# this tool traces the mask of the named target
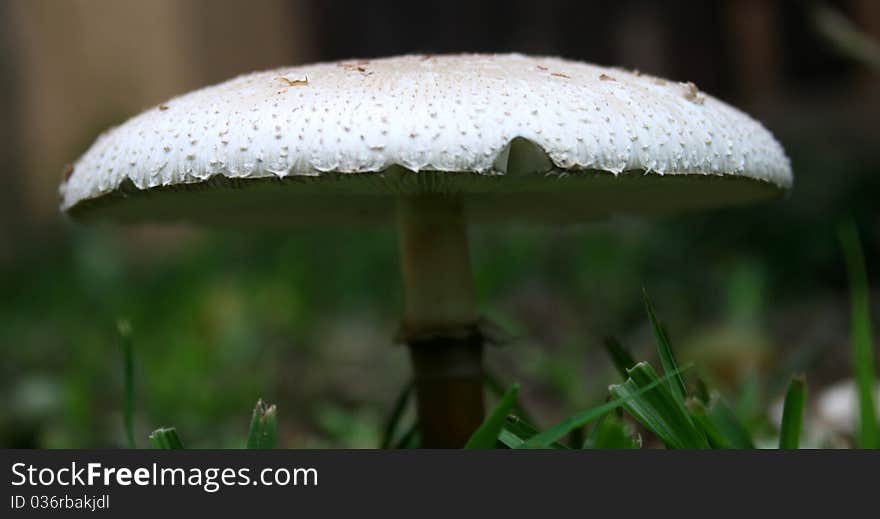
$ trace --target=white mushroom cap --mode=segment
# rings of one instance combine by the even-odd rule
[[[104,133],[74,165],[61,189],[62,208],[75,216],[132,219],[185,219],[207,222],[301,223],[387,219],[394,211],[394,197],[400,194],[445,193],[462,195],[468,216],[479,220],[582,221],[617,212],[653,212],[718,206],[767,197],[787,190],[793,184],[790,163],[778,141],[754,119],[686,83],[672,82],[640,74],[554,58],[536,58],[519,55],[452,55],[448,56],[406,56],[383,59],[320,64],[249,74],[169,100]]]

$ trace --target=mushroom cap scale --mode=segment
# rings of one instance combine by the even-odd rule
[[[405,56],[381,59],[318,64],[249,74],[169,100],[104,133],[76,163],[60,188],[63,209],[75,217],[139,220],[181,219],[207,223],[284,224],[384,220],[393,215],[396,195],[442,193],[461,196],[468,216],[478,220],[583,221],[618,212],[647,213],[719,206],[774,196],[792,187],[790,163],[778,141],[756,121],[736,109],[699,91],[692,83],[678,83],[636,73],[554,58],[513,55]]]

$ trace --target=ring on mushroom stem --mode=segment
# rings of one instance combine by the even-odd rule
[[[102,135],[68,171],[60,188],[62,209],[76,219],[181,220],[225,226],[325,225],[398,221],[405,305],[403,329],[415,373],[424,446],[461,446],[483,417],[482,346],[466,237],[466,222],[565,224],[595,220],[618,212],[649,214],[709,208],[764,199],[785,193],[793,183],[789,160],[772,134],[744,113],[700,91],[694,83],[678,83],[642,74],[554,58],[513,55],[408,56],[292,67],[246,75],[169,100]]]

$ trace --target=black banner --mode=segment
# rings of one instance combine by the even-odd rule
[[[760,517],[773,511],[792,513],[798,511],[838,513],[875,509],[880,453],[875,451],[464,451],[320,451],[288,450],[266,451],[207,450],[203,451],[92,450],[46,451],[2,450],[7,492],[0,517],[16,517],[39,513],[57,515],[77,511],[126,515],[180,514],[193,512],[227,515],[269,512],[295,516],[301,513],[341,514],[346,513],[418,516],[491,514],[540,515],[582,511],[577,515],[616,510],[625,517],[638,513],[682,514],[707,516],[737,513]]]

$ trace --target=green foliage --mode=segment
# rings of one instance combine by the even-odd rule
[[[707,414],[708,418],[721,433],[728,447],[736,449],[751,449],[755,448],[754,441],[746,426],[741,422],[739,417],[721,396],[717,393],[713,393],[710,399]]]
[[[800,445],[800,439],[803,426],[803,420],[806,392],[806,385],[803,376],[796,376],[791,381],[784,400],[784,407],[780,432],[779,449],[797,449]]]
[[[485,384],[488,390],[497,398],[501,399],[510,385],[506,385],[500,381],[499,377],[495,375],[492,371],[487,369],[485,372]],[[535,423],[535,422],[528,411],[517,398],[514,402],[511,412],[527,422]]]
[[[268,405],[261,398],[255,405],[253,412],[246,444],[246,449],[275,449],[277,442],[277,410],[275,405]]]
[[[505,393],[492,411],[474,433],[465,445],[465,449],[489,449],[494,448],[505,423],[506,417],[514,406],[516,402],[519,386],[513,384]]]
[[[711,447],[717,449],[754,449],[755,445],[748,431],[739,420],[735,414],[719,395],[715,394],[711,397],[708,405],[701,399],[691,398],[686,401],[686,406],[691,416],[697,424],[704,432]]]
[[[584,443],[582,448],[591,449],[637,449],[641,447],[641,441],[639,437],[633,433],[625,422],[613,413],[609,413],[599,420],[591,430]]]
[[[612,386],[609,390],[612,396],[624,402],[624,409],[645,427],[659,437],[667,447],[681,449],[697,449],[709,447],[705,434],[695,424],[684,405],[673,392],[674,383],[658,384],[665,379],[660,378],[649,364],[641,362],[628,371],[629,378],[622,384]],[[665,380],[671,379],[681,373],[677,370],[666,375]]]
[[[731,448],[731,445],[719,427],[708,415],[708,410],[705,405],[701,400],[692,398],[686,401],[686,405],[691,416],[696,423],[703,431],[711,447],[717,449],[722,449]]]
[[[0,269],[0,337],[4,362],[0,364],[0,389],[7,396],[0,422],[2,446],[52,448],[130,445],[127,422],[133,424],[135,442],[144,447],[142,424],[172,423],[188,437],[187,447],[239,447],[244,440],[241,430],[258,394],[282,394],[284,411],[279,428],[295,432],[296,447],[339,445],[362,447],[378,445],[383,423],[367,424],[368,434],[341,438],[316,419],[320,399],[342,401],[341,413],[358,416],[390,406],[389,385],[406,380],[405,352],[387,347],[386,335],[397,322],[400,290],[393,229],[366,227],[288,232],[186,231],[152,240],[120,228],[75,226],[47,236],[34,231],[32,240],[12,241]],[[473,229],[472,253],[478,293],[490,312],[503,314],[529,332],[511,348],[495,350],[487,358],[533,391],[535,416],[553,416],[556,408],[580,410],[601,402],[607,396],[592,343],[598,330],[620,330],[619,338],[639,360],[650,360],[635,341],[643,318],[638,290],[643,283],[651,288],[660,320],[689,327],[669,330],[679,360],[689,358],[688,345],[675,339],[693,336],[691,326],[732,319],[729,310],[719,307],[719,296],[740,264],[758,264],[766,298],[758,312],[780,337],[798,336],[799,341],[776,344],[767,352],[772,379],[755,370],[758,390],[751,404],[698,365],[713,388],[701,393],[693,375],[686,375],[687,389],[712,411],[709,395],[721,392],[760,445],[775,437],[779,423],[767,423],[768,397],[783,394],[792,372],[810,372],[811,382],[830,379],[828,369],[813,360],[842,337],[820,334],[815,340],[795,333],[800,326],[788,308],[831,310],[837,302],[840,250],[829,215],[853,213],[872,226],[878,182],[876,156],[828,155],[825,150],[801,147],[797,152],[799,178],[809,178],[787,202],[644,223],[625,221],[555,232],[515,227]],[[123,315],[133,328],[135,409],[129,422],[115,321]],[[866,388],[871,348],[853,336],[853,370],[861,388]],[[548,358],[567,367],[569,393],[546,398],[558,374],[544,369]],[[418,446],[416,427],[405,412],[390,445]],[[865,225],[862,235],[866,263],[876,264],[878,229]],[[512,409],[516,416],[540,431],[549,426]],[[871,324],[860,302],[859,335]],[[860,388],[862,416],[870,413],[865,390]],[[519,310],[537,293],[535,313]],[[652,433],[640,429],[645,445],[656,445]],[[859,424],[857,445],[870,446],[863,431]],[[763,302],[758,296],[741,304],[746,307]],[[626,413],[622,420],[633,427],[633,418]],[[797,366],[784,360],[804,357]],[[811,397],[822,389],[810,384]],[[662,303],[673,296],[678,305]]]
[[[171,427],[172,428],[161,428],[154,431],[149,435],[149,440],[152,446],[157,449],[183,449],[184,447],[182,442],[177,433],[175,428]]]
[[[609,393],[613,400],[603,405],[574,414],[553,427],[541,432],[524,420],[510,416],[500,435],[501,444],[511,448],[559,448],[561,439],[593,421],[598,421],[583,444],[584,448],[639,448],[642,440],[629,430],[625,421],[609,412],[620,408],[664,443],[668,448],[685,449],[727,448],[738,449],[755,449],[755,442],[749,429],[716,390],[712,392],[702,379],[697,379],[695,396],[689,396],[683,373],[689,366],[682,368],[677,361],[669,336],[657,317],[655,309],[646,292],[643,292],[645,308],[654,334],[657,352],[663,371],[660,377],[647,362],[638,362],[613,338],[606,339],[604,343],[606,352],[617,370],[625,379],[623,383],[610,386]],[[795,379],[787,399],[781,444],[782,448],[796,448],[799,443],[805,393],[803,381]]]
[[[396,398],[390,414],[383,429],[383,433],[380,448],[385,449],[390,448],[393,444],[398,427],[414,389],[414,382],[406,383]]]
[[[718,389],[707,386],[703,380],[692,377],[690,389],[671,340],[646,293],[643,301],[656,344],[660,373],[645,362],[639,362],[613,338],[605,341],[605,350],[623,381],[609,388],[610,402],[576,413],[550,428],[542,428],[515,397],[511,399],[496,375],[487,375],[486,388],[500,398],[499,404],[470,442],[468,447],[547,448],[638,448],[644,443],[651,446],[654,436],[669,448],[754,448],[757,440],[764,446],[769,435],[765,434],[769,424],[753,424],[750,413],[733,411],[744,408],[743,400],[757,401],[757,378],[749,378],[748,400],[742,394],[727,401]],[[260,340],[248,332],[237,346],[227,338],[211,346],[198,345],[194,334],[179,343],[173,339],[166,345],[150,326],[138,327],[136,360],[133,349],[134,339],[128,321],[120,321],[115,338],[104,320],[105,335],[78,336],[70,340],[86,345],[74,358],[78,369],[69,374],[71,384],[80,389],[68,391],[66,405],[76,410],[76,419],[92,423],[96,406],[121,407],[125,444],[135,446],[135,366],[138,373],[172,373],[167,377],[186,384],[191,370],[207,370],[224,362],[237,363]],[[858,389],[859,417],[856,439],[860,447],[880,447],[873,391],[876,386],[875,362],[867,273],[861,243],[854,224],[842,225],[838,231],[850,280],[852,365]],[[169,407],[169,417],[194,416],[194,421],[210,424],[216,414],[244,398],[233,393],[255,394],[258,383],[236,386],[219,398],[212,398],[214,389],[226,391],[226,386],[177,388],[148,376],[138,380],[138,387],[159,388],[159,395],[139,390]],[[779,437],[779,448],[796,448],[802,445],[806,387],[802,379],[795,378],[788,386]],[[396,400],[382,438],[383,447],[412,448],[419,446],[418,423],[403,425],[413,388],[407,383]],[[248,447],[270,448],[276,445],[278,424],[275,408],[258,403],[251,421]],[[104,348],[116,340],[119,345],[121,361],[121,400],[116,402],[116,391],[97,392],[97,378],[94,369],[109,371],[120,358],[89,346],[94,343]],[[182,285],[181,305],[192,315],[193,301],[213,293],[202,288],[187,296],[193,273],[199,270],[191,266],[175,272],[173,285]],[[90,297],[97,302],[125,278],[97,254],[95,270],[107,278]],[[186,321],[158,304],[172,292],[157,291],[149,306],[157,312],[156,320],[170,319],[186,336]],[[150,435],[150,444],[158,448],[180,448],[184,447],[174,428],[157,430]],[[197,412],[181,412],[173,395],[205,395]],[[766,393],[780,392],[790,372],[807,362],[783,363],[784,378]],[[114,315],[129,315],[123,298],[112,301]],[[133,322],[145,322],[146,310],[135,308]],[[571,433],[585,430],[592,423],[584,442]],[[146,414],[150,417],[166,410],[158,405]],[[175,362],[168,363],[169,349],[175,347]],[[193,422],[176,423],[189,432]],[[294,255],[284,254],[275,259],[282,263]],[[241,437],[235,440],[221,445],[240,445]],[[635,422],[641,426],[641,436],[634,432]],[[139,347],[146,342],[158,352]],[[812,351],[807,344],[797,351]],[[13,322],[3,332],[16,329]],[[83,398],[83,394],[94,394],[94,399]],[[748,408],[762,409],[760,405],[749,404]],[[18,354],[27,354],[29,350],[23,347]]]
[[[659,356],[664,373],[668,374],[674,372],[677,374],[669,381],[669,388],[672,395],[678,402],[679,404],[683,404],[687,394],[683,379],[678,369],[678,365],[668,338],[667,333],[656,317],[653,305],[648,295],[646,290],[643,289],[643,300],[653,331]]]
[[[487,375],[485,385],[500,398],[495,407],[465,445],[466,449],[512,448],[568,449],[562,439],[570,437],[575,448],[606,449],[636,449],[642,447],[642,438],[631,429],[626,417],[632,418],[670,449],[750,449],[756,446],[751,433],[719,392],[711,390],[701,378],[697,379],[695,395],[689,397],[683,374],[691,365],[679,365],[668,336],[657,318],[652,304],[645,293],[644,302],[656,341],[657,353],[663,368],[662,376],[647,362],[638,362],[614,339],[605,340],[606,351],[619,372],[625,374],[625,382],[609,386],[610,401],[577,413],[542,431],[534,423],[518,399],[518,385],[514,384],[501,394],[498,377]],[[801,375],[791,379],[785,398],[779,438],[779,449],[795,449],[800,447],[806,398],[806,383]],[[415,448],[419,446],[418,424],[414,423],[399,433],[404,411],[414,389],[412,383],[407,383],[399,394],[385,428],[382,447]],[[275,448],[277,439],[277,408],[259,400],[254,408],[247,441],[247,448]],[[131,332],[121,323],[120,332],[123,355],[123,374],[126,435],[131,434],[133,360],[131,354]],[[170,449],[184,447],[174,428],[161,428],[150,434],[150,442],[155,448]],[[571,434],[595,422],[584,441]],[[862,345],[853,345],[858,363],[864,360]],[[862,334],[865,328],[860,317],[855,327]],[[853,305],[861,311],[865,308],[863,303]]]
[[[407,449],[418,448],[420,444],[420,437],[418,429],[418,423],[412,423],[401,436],[399,440],[394,444],[393,448],[398,449]]]
[[[856,382],[859,406],[859,422],[857,438],[858,446],[864,448],[880,448],[880,441],[874,396],[876,381],[874,349],[872,333],[868,280],[862,248],[857,228],[853,222],[840,225],[839,238],[844,252],[850,283],[851,311],[851,333],[852,365]]]
[[[465,449],[520,448],[536,448],[567,449],[562,439],[596,421],[584,442],[577,441],[573,447],[599,449],[636,449],[642,446],[641,437],[634,433],[624,418],[612,411],[622,410],[670,448],[677,449],[735,448],[742,449],[756,447],[751,435],[719,393],[711,391],[702,380],[698,380],[696,396],[688,396],[682,373],[690,367],[678,364],[671,344],[646,296],[646,307],[657,341],[657,351],[664,369],[662,377],[646,361],[632,364],[632,359],[613,338],[606,341],[606,350],[617,368],[625,367],[626,381],[609,387],[610,401],[570,416],[554,426],[542,431],[520,416],[527,413],[518,400],[518,385],[513,385],[501,395],[495,407],[465,445]],[[805,385],[802,378],[796,377],[791,382],[785,401],[780,437],[780,448],[798,448],[801,434],[805,401]],[[274,448],[277,436],[277,416],[275,406],[268,406],[260,399],[254,410],[247,442],[248,448]],[[382,445],[398,448],[413,448],[419,445],[417,424],[413,424],[392,443],[413,388],[409,382],[397,398],[388,423]],[[175,429],[158,429],[149,438],[156,448],[183,448]],[[495,393],[499,384],[496,377],[488,376],[486,386]]]
[[[509,448],[522,448],[526,442],[541,432],[528,422],[514,415],[509,415],[506,419],[504,427],[499,436],[499,441],[505,446]],[[568,449],[567,446],[559,442],[553,442],[547,447],[551,449]]]
[[[556,425],[530,438],[522,444],[520,448],[548,448],[575,429],[586,425],[601,418],[610,412],[621,407],[631,405],[635,402],[642,402],[638,398],[655,390],[662,387],[672,377],[680,373],[677,371],[659,378],[654,373],[654,379],[646,382],[642,386],[632,387],[627,386],[616,399],[599,406],[577,413],[567,418]],[[628,372],[631,373],[641,373],[646,370],[653,372],[646,363],[640,362]]]
[[[277,444],[277,409],[274,404],[270,405],[259,399],[254,407],[245,445],[247,449],[275,449]],[[183,449],[184,445],[174,427],[164,427],[155,430],[149,436],[150,445],[158,449]]]

